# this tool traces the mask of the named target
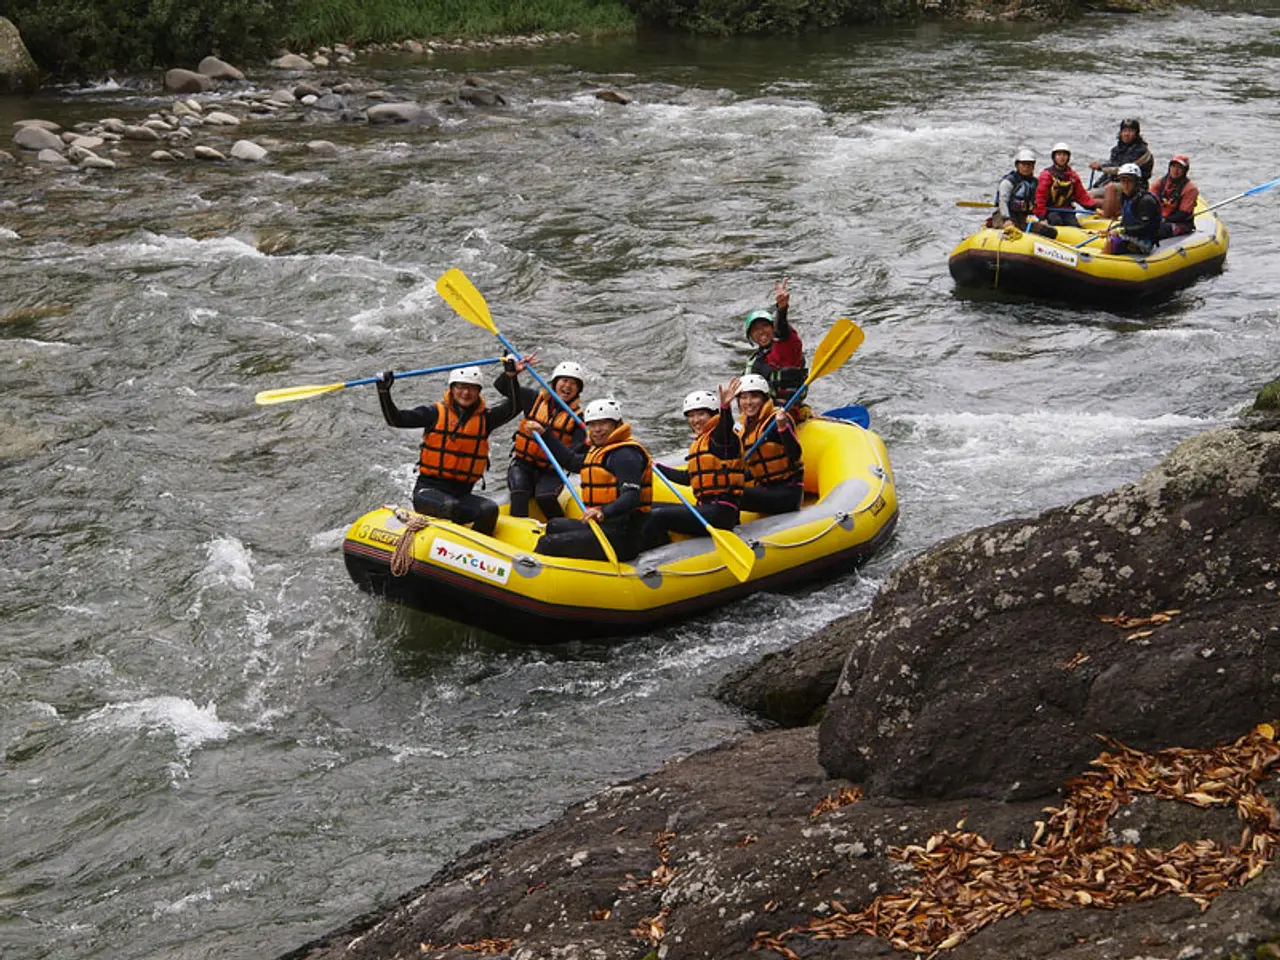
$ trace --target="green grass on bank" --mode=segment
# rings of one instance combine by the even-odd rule
[[[292,46],[302,49],[340,42],[359,44],[436,37],[469,37],[526,34],[551,31],[573,31],[584,34],[630,31],[636,26],[633,14],[619,0],[367,0],[358,4],[347,0],[301,0],[287,35]]]

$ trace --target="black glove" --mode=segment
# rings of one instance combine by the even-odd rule
[[[505,354],[502,359],[504,370],[509,376],[515,376],[517,373],[517,360],[512,354]]]
[[[395,377],[394,371],[386,370],[377,375],[376,380],[376,385],[379,392],[389,393]]]

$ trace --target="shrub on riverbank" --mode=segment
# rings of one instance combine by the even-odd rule
[[[358,4],[345,0],[219,0],[197,4],[178,0],[11,0],[14,8],[7,14],[20,30],[29,50],[42,69],[58,75],[96,75],[110,69],[129,71],[194,64],[210,52],[230,61],[260,60],[285,44],[302,50],[336,42],[361,43],[444,36],[472,36],[572,30],[581,33],[628,30],[634,26],[634,15],[618,0],[367,0]]]
[[[302,0],[287,33],[292,43],[300,49],[338,41],[350,43],[385,42],[414,38],[528,34],[543,31],[574,31],[580,33],[629,31],[634,27],[634,15],[618,0],[428,0],[366,0],[358,5],[346,0]]]
[[[21,32],[29,50],[42,69],[58,75],[96,75],[108,70],[133,71],[162,66],[193,64],[212,52],[229,59],[261,58],[281,42],[286,26],[293,21],[302,0],[219,0],[213,3],[190,3],[179,0],[9,0],[14,7],[8,14]]]

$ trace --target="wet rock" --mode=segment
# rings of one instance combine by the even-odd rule
[[[288,53],[271,61],[269,66],[279,69],[298,71],[309,71],[315,69],[315,65],[303,57],[292,53]]]
[[[22,149],[33,151],[50,150],[61,153],[67,146],[58,134],[38,126],[23,126],[16,131],[13,138],[15,144]]]
[[[1280,471],[1280,431],[1226,429],[1182,442],[1160,465],[1130,486],[1028,519],[1008,521],[946,541],[897,569],[873,602],[870,614],[843,625],[847,659],[821,725],[821,761],[830,774],[857,780],[873,792],[901,797],[1037,797],[1050,793],[1096,751],[1095,735],[1112,736],[1142,750],[1172,742],[1194,747],[1237,737],[1262,719],[1280,713]]]
[[[39,85],[39,70],[26,47],[16,26],[5,17],[0,16],[0,94],[12,92],[33,92]]]
[[[336,156],[339,152],[338,146],[329,140],[312,140],[307,143],[307,150],[312,153],[321,156]]]
[[[233,115],[220,111],[211,111],[203,117],[204,124],[215,125],[236,126],[240,125],[241,121]]]
[[[457,100],[477,106],[488,106],[506,105],[507,101],[499,92],[483,84],[475,78],[467,78],[463,86],[457,91]]]
[[[173,162],[176,160],[181,159],[180,156],[166,150],[155,150],[149,156],[150,159],[157,162]]]
[[[115,169],[117,165],[114,160],[91,154],[80,163],[81,169]]]
[[[183,118],[199,118],[203,116],[203,111],[194,109],[188,102],[179,100],[174,102],[172,109],[173,115],[180,120]]]
[[[419,40],[405,40],[401,45],[401,49],[407,52],[417,55],[423,55],[427,50]]]
[[[390,123],[394,124],[409,123],[428,125],[438,125],[441,117],[434,109],[426,105],[414,102],[395,102],[375,105],[366,110],[366,118],[370,124],[379,124]]]
[[[622,105],[626,105],[632,102],[631,98],[615,90],[596,90],[592,95],[597,99],[606,102]]]
[[[126,124],[121,120],[117,118],[107,118],[102,121],[101,125],[101,129],[105,132],[123,136],[127,128]]]
[[[57,122],[41,119],[22,119],[14,122],[14,126],[19,128],[32,127],[46,130],[52,132],[57,133],[61,131],[62,127]]]
[[[0,164],[12,164],[16,162],[14,157],[6,151],[0,149]]]
[[[311,61],[314,67],[321,68],[330,66],[330,59],[322,54],[319,55],[314,56]]]
[[[300,82],[293,87],[292,94],[296,99],[301,100],[307,96],[313,96],[318,98],[323,96],[323,89],[306,82]]]
[[[251,141],[242,139],[235,142],[231,149],[230,154],[233,158],[248,162],[260,162],[267,157],[268,151],[259,145]]]
[[[278,88],[270,93],[267,98],[267,102],[278,104],[284,106],[291,106],[297,103],[297,98],[293,89],[285,88]]]
[[[1256,397],[1253,409],[1257,411],[1280,411],[1280,379],[1268,384],[1261,389]]]
[[[159,133],[154,129],[148,126],[140,125],[131,125],[125,127],[122,135],[126,140],[149,141],[156,141],[162,139]]]
[[[70,142],[69,147],[78,147],[90,151],[95,151],[104,146],[106,142],[102,137],[96,136],[78,135]]]
[[[174,68],[166,71],[164,78],[164,88],[167,92],[182,93],[199,93],[206,92],[213,88],[213,82],[209,77],[199,73],[179,68]]]
[[[207,160],[224,161],[227,159],[225,155],[213,148],[205,145],[200,145],[195,147],[193,152],[196,159]]]
[[[314,109],[326,112],[339,112],[347,109],[348,105],[345,98],[334,93],[329,93],[322,96],[314,102],[313,107]]]
[[[37,154],[36,158],[37,162],[45,165],[62,167],[69,166],[70,162],[60,151],[52,149],[41,149]]]
[[[213,56],[207,56],[200,61],[197,67],[197,73],[215,80],[242,81],[246,78],[241,70]]]

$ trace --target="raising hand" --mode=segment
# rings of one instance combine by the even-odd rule
[[[779,282],[775,282],[774,293],[776,306],[780,309],[786,309],[789,305],[789,278],[785,277]]]

